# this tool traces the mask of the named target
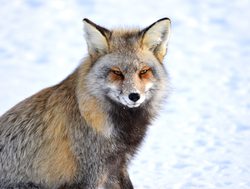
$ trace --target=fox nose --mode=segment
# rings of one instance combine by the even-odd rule
[[[138,93],[130,93],[129,96],[128,96],[131,101],[135,102],[139,100],[140,98],[140,94]]]

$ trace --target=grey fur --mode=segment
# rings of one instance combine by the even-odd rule
[[[127,166],[139,147],[147,131],[147,127],[156,114],[167,91],[167,74],[162,64],[153,52],[149,50],[145,53],[141,53],[141,41],[145,31],[139,30],[122,32],[111,31],[96,25],[88,20],[84,20],[102,34],[97,37],[105,36],[109,44],[103,46],[101,50],[96,51],[94,46],[88,38],[91,34],[86,35],[89,48],[89,56],[72,74],[59,84],[43,90],[19,103],[0,117],[0,189],[95,189],[102,187],[109,189],[133,189],[127,170]],[[141,92],[146,96],[138,107],[131,108],[119,99],[137,90],[135,82],[132,78],[141,69],[144,64],[152,69],[153,78],[149,90]],[[107,79],[112,66],[119,67],[126,77],[122,86],[113,88]],[[59,164],[58,170],[53,161]],[[65,165],[60,165],[61,158]],[[56,170],[50,169],[51,165]],[[107,47],[111,49],[102,49]]]

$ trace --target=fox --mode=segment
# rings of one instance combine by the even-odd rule
[[[158,114],[164,100],[168,94],[169,78],[163,62],[168,48],[171,22],[169,18],[163,18],[143,29],[137,28],[125,29],[127,28],[109,29],[105,28],[85,18],[83,19],[84,27],[84,34],[87,45],[87,55],[73,72],[61,82],[53,86],[46,88],[22,101],[3,114],[0,118],[0,189],[130,189],[134,188],[128,173],[128,166],[137,153],[145,137],[149,127]]]

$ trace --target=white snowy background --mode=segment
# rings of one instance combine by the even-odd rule
[[[0,115],[18,102],[43,88],[55,84],[63,79],[74,70],[86,54],[86,46],[83,36],[82,18],[86,17],[108,28],[120,26],[134,26],[145,27],[164,16],[172,19],[172,32],[168,54],[165,61],[171,80],[171,93],[159,117],[150,128],[148,135],[140,151],[130,166],[130,175],[136,189],[250,189],[250,10],[250,0],[220,0],[216,1],[180,0],[151,1],[143,0],[126,0],[122,1],[110,0],[73,0],[69,1],[49,0],[44,1],[32,0],[0,0]]]

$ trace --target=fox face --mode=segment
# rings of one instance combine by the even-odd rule
[[[125,67],[123,65],[110,67],[111,68],[108,74],[107,81],[108,82],[107,89],[107,94],[111,99],[131,108],[137,107],[141,105],[144,101],[150,99],[152,95],[152,91],[154,87],[154,83],[157,81],[153,73],[153,67],[146,63],[142,63],[134,61],[131,64],[129,61]]]
[[[104,98],[124,106],[131,108],[135,108],[146,104],[153,99],[161,98],[166,88],[167,82],[167,74],[162,63],[164,57],[166,52],[170,29],[170,20],[166,18],[158,21],[143,30],[109,30],[97,25],[86,19],[84,20],[85,24],[85,35],[88,46],[89,54],[92,60],[92,65],[86,79],[86,82],[92,94],[98,98]]]
[[[138,54],[131,55],[131,57],[121,54],[111,54],[107,55],[98,61],[97,62],[93,69],[95,73],[99,73],[103,70],[103,78],[95,78],[98,83],[99,81],[99,88],[105,96],[114,101],[130,108],[137,107],[151,99],[156,91],[161,87],[161,82],[165,81],[165,71],[162,65],[156,65],[160,63],[155,57],[148,55],[151,58],[145,59],[147,53],[141,52],[136,53]]]

